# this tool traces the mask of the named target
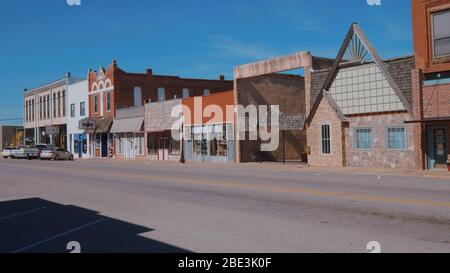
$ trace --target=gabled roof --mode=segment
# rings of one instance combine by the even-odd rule
[[[324,92],[328,92],[334,81],[339,70],[341,64],[345,61],[349,63],[364,63],[364,60],[369,53],[373,60],[377,64],[381,72],[398,97],[405,108],[409,112],[411,108],[410,104],[397,84],[394,80],[388,68],[364,33],[357,23],[353,23],[350,27],[337,56],[323,84],[321,91],[318,95],[312,107],[306,122],[306,124],[310,123],[314,115],[318,108],[322,98],[324,97]],[[335,102],[333,106],[337,113],[343,114]],[[349,60],[344,59],[347,50],[351,50]]]

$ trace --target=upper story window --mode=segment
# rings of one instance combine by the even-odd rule
[[[450,9],[443,11],[437,12],[432,14],[433,34],[433,45],[434,57],[437,58],[450,56]]]
[[[210,90],[206,89],[203,91],[203,95],[205,96],[209,96],[210,94]]]
[[[142,91],[141,87],[135,87],[134,90],[134,106],[141,106],[142,104]]]
[[[66,97],[65,93],[66,95],[65,91],[62,91],[62,116],[65,117],[66,115]]]
[[[56,102],[56,93],[53,93],[53,117],[56,117],[56,113],[57,109],[56,104],[57,100]]]
[[[75,104],[71,104],[70,107],[70,117],[73,118],[75,117]]]
[[[61,92],[58,92],[57,99],[58,99],[58,103],[56,104],[58,104],[58,108],[57,113],[58,111],[58,117],[61,117]]]
[[[106,111],[109,111],[107,112],[111,111],[111,92],[107,92],[106,95]]]
[[[93,103],[93,111],[94,113],[98,113],[98,95],[94,95],[93,98],[94,102]]]
[[[50,118],[50,95],[47,95],[47,106],[46,104],[47,112],[47,118]]]
[[[85,104],[84,100],[83,102],[80,102],[80,117],[82,117],[86,115]]]
[[[190,96],[190,92],[188,88],[184,88],[182,92],[183,93],[182,96],[184,98],[188,98]]]
[[[322,154],[326,155],[330,155],[331,153],[331,134],[330,125],[326,124],[321,126],[321,142]]]
[[[159,88],[158,89],[158,102],[161,102],[165,100],[165,89],[161,87]]]

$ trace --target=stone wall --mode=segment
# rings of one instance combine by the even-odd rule
[[[350,167],[393,168],[411,169],[416,167],[416,162],[415,157],[414,124],[405,124],[404,121],[411,120],[411,116],[406,113],[389,113],[387,114],[370,115],[360,116],[348,117],[349,123],[349,127],[345,129],[346,164]],[[397,126],[406,128],[407,140],[407,149],[403,151],[388,150],[386,142],[387,136],[387,126]],[[356,128],[371,128],[373,136],[373,148],[369,150],[357,150],[355,146],[355,132]]]

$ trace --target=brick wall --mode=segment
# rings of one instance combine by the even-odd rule
[[[307,138],[308,146],[310,149],[310,153],[308,157],[308,162],[310,166],[318,166],[341,167],[345,166],[345,152],[343,149],[343,129],[344,131],[342,120],[337,115],[335,111],[331,106],[326,99],[322,99],[316,112],[312,120],[307,129]],[[322,155],[321,132],[321,126],[329,123],[331,132],[331,155]]]
[[[450,84],[443,84],[445,85],[425,86],[423,88],[423,110],[424,118],[445,117],[450,117]]]
[[[306,114],[305,95],[305,81],[303,77],[294,75],[270,74],[256,77],[241,79],[237,80],[238,104],[245,106],[251,105],[279,105],[281,113],[292,114]],[[281,136],[280,132],[280,138],[279,147],[276,151],[270,152],[260,152],[260,141],[251,141],[249,140],[241,141],[240,148],[240,162],[248,162],[252,161],[252,154],[257,156],[256,160],[269,161],[278,161],[283,160],[283,149]],[[287,160],[300,160],[305,150],[306,142],[306,133],[303,129],[298,131],[285,131],[285,154]]]

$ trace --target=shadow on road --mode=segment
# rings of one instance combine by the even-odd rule
[[[97,212],[74,206],[67,206],[40,199],[39,198],[0,202],[0,253],[14,252],[33,253],[68,253],[77,248],[79,242],[81,253],[182,253],[190,251],[140,236],[141,234],[153,231],[149,228],[102,216]],[[68,243],[75,241],[75,248],[68,248]]]

